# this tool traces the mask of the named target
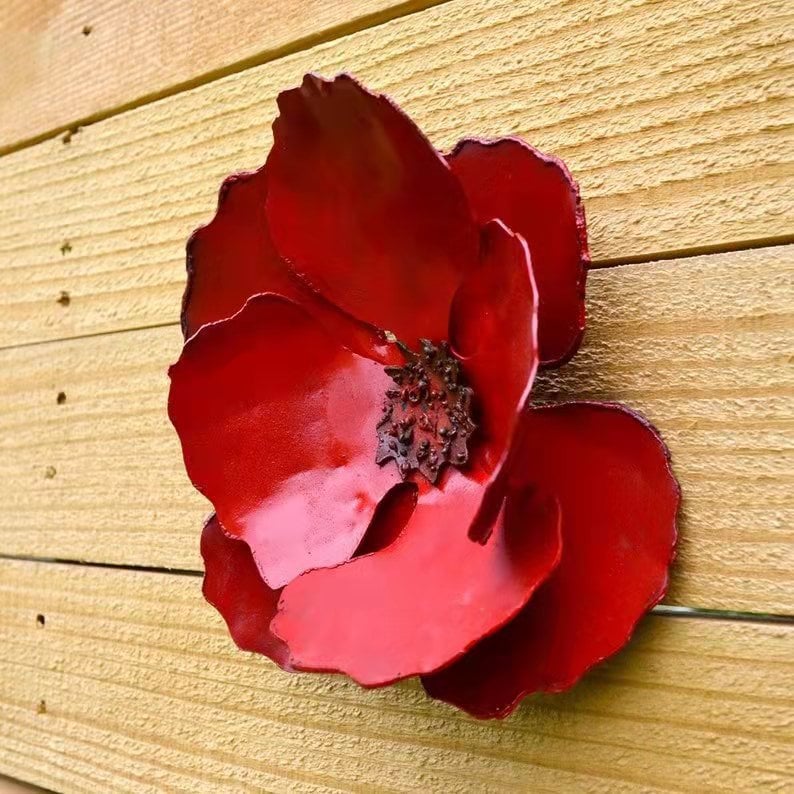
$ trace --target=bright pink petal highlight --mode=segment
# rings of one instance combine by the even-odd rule
[[[379,500],[399,478],[396,468],[375,466],[376,428],[389,379],[379,364],[351,353],[332,338],[298,305],[276,295],[254,296],[239,313],[229,320],[206,326],[186,343],[179,361],[171,369],[170,417],[181,439],[187,472],[196,487],[210,499],[227,534],[246,541],[267,584],[276,589],[307,569],[336,564],[350,558],[361,540]]]

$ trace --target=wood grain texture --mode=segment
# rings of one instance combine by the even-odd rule
[[[794,245],[643,265],[625,266],[591,273],[588,289],[588,329],[584,345],[571,364],[553,373],[541,373],[535,392],[537,400],[589,399],[622,402],[641,411],[659,428],[673,455],[673,464],[683,489],[679,571],[672,581],[668,602],[794,614],[794,371],[791,340],[794,329]]]
[[[791,462],[794,449],[794,371],[789,360],[794,306],[794,245],[600,270],[591,274],[588,303],[589,328],[584,347],[572,362],[555,375],[541,377],[538,399],[600,399],[622,401],[643,412],[659,427],[670,446],[684,493],[680,551],[668,604],[794,614],[794,493]],[[167,365],[177,357],[181,342],[179,329],[168,327],[0,350],[0,489],[5,494],[0,520],[0,553],[180,568],[199,569],[198,531],[208,506],[186,479],[176,436],[166,417]]]
[[[50,794],[47,790],[24,782],[20,780],[13,779],[0,774],[0,794]]]
[[[0,151],[46,134],[221,73],[236,64],[238,69],[252,62],[262,62],[319,39],[334,37],[431,4],[434,0],[336,0],[278,0],[264,3],[257,0],[152,0],[142,3],[131,0],[11,0],[0,5],[0,38],[3,42],[0,66]]]
[[[245,790],[290,791],[589,791],[784,791],[792,784],[794,727],[794,626],[658,617],[647,618],[629,647],[568,694],[533,699],[505,722],[478,722],[425,698],[415,682],[366,692],[342,677],[286,675],[264,659],[235,650],[218,615],[201,599],[199,578],[2,560],[0,578],[0,771],[63,791]]]
[[[212,216],[219,184],[227,173],[260,165],[268,151],[275,96],[312,68],[328,75],[346,68],[397,99],[441,148],[450,147],[461,136],[519,134],[543,149],[564,157],[581,183],[589,219],[593,251],[597,260],[667,254],[694,248],[731,248],[791,234],[794,227],[794,169],[790,144],[794,110],[794,19],[785,0],[678,0],[662,3],[627,0],[552,2],[537,0],[456,0],[161,100],[87,127],[68,141],[51,140],[0,158],[0,181],[7,187],[0,196],[0,346],[175,322],[184,281],[184,243],[192,229]],[[69,306],[58,302],[62,290],[70,294]]]

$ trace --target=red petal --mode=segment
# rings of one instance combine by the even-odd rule
[[[347,74],[328,80],[308,74],[300,87],[280,94],[278,101],[281,114],[273,125],[274,145],[268,160],[270,187],[266,210],[276,248],[312,286],[351,315],[390,331],[415,350],[420,336],[438,340],[445,338],[450,303],[463,271],[475,261],[477,253],[477,231],[462,189],[444,161],[409,118],[384,96],[370,93]]]
[[[272,245],[265,221],[264,204],[267,191],[267,177],[263,168],[255,172],[235,174],[225,180],[220,189],[216,214],[210,222],[193,233],[187,245],[187,259],[188,281],[183,299],[182,326],[185,337],[191,336],[204,324],[230,317],[238,311],[250,296],[267,291],[282,292],[289,288],[287,271]]]
[[[216,214],[209,224],[194,231],[187,245],[188,280],[183,300],[182,325],[185,338],[190,337],[203,325],[230,317],[241,309],[250,296],[266,292],[279,294],[298,302],[320,322],[333,335],[354,351],[383,362],[400,361],[376,329],[353,319],[312,291],[293,274],[274,248],[267,226],[265,214],[265,201],[267,193],[267,175],[264,167],[254,172],[236,174],[227,178],[221,186]]]
[[[207,601],[215,607],[224,619],[235,642],[241,649],[266,655],[284,669],[290,670],[289,653],[285,644],[270,632],[270,622],[275,613],[281,590],[273,590],[264,583],[253,560],[250,549],[244,542],[232,539],[225,535],[217,518],[213,514],[206,523],[201,538],[201,551],[205,565],[203,593]]]
[[[638,620],[665,595],[676,538],[676,517],[681,493],[670,469],[666,446],[645,420],[621,406],[577,403],[534,409],[529,417],[527,434],[510,483],[540,488],[557,496],[562,514],[563,554],[558,568],[516,619],[446,670],[425,679],[425,686],[430,695],[451,703],[479,717],[504,716],[512,711],[525,695],[540,690],[554,692],[569,688],[592,666],[619,650],[628,640]]]
[[[396,485],[382,498],[377,507],[365,535],[356,551],[354,556],[361,556],[385,549],[397,539],[406,526],[414,511],[417,501],[417,489],[411,482],[404,482]]]
[[[263,578],[275,589],[309,568],[336,564],[349,558],[361,540],[378,501],[399,478],[396,467],[379,467],[375,464],[376,430],[385,391],[392,382],[379,364],[351,353],[326,333],[300,306],[284,298],[268,294],[253,297],[232,319],[205,326],[185,344],[180,360],[172,367],[169,413],[181,439],[187,471],[195,486],[211,500],[227,533],[248,542]]]
[[[471,536],[480,541],[487,538],[504,497],[499,477],[511,453],[513,437],[528,402],[538,363],[537,330],[537,298],[526,245],[523,239],[508,229],[499,221],[492,221],[483,228],[481,257],[478,267],[468,273],[455,296],[450,317],[450,338],[454,351],[462,360],[464,373],[475,394],[478,430],[472,438],[471,460],[488,474],[488,483],[482,506],[471,530]]]
[[[469,139],[461,141],[447,159],[467,194],[473,212],[481,224],[497,217],[527,240],[539,296],[539,339],[541,363],[546,366],[558,365],[569,359],[577,350],[585,328],[584,296],[587,267],[590,261],[583,208],[577,184],[562,161],[541,153],[515,137],[489,141]]]
[[[509,515],[497,528],[487,545],[472,544],[458,525],[466,522],[479,503],[481,487],[457,471],[451,471],[443,489],[426,489],[408,525],[396,541],[383,550],[330,569],[310,571],[285,587],[271,630],[287,643],[295,669],[346,673],[364,686],[379,686],[414,675],[434,671],[464,653],[476,641],[503,625],[525,604],[532,593],[556,565],[560,552],[559,513],[553,501],[534,504],[535,522],[530,532],[513,532]]]

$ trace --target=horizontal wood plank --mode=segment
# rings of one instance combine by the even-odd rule
[[[184,282],[184,243],[192,229],[212,216],[220,182],[227,173],[258,166],[266,156],[278,90],[296,84],[307,69],[329,74],[348,69],[401,102],[440,148],[450,147],[460,136],[518,134],[545,150],[564,157],[583,186],[595,259],[644,258],[692,249],[729,248],[790,235],[794,226],[794,170],[789,143],[794,116],[791,13],[786,0],[679,0],[663,3],[628,0],[549,2],[538,0],[455,0],[225,78],[86,127],[66,143],[57,138],[0,158],[0,180],[7,188],[0,196],[0,347],[175,322]]]
[[[791,461],[794,448],[794,373],[790,361],[790,341],[794,320],[794,245],[601,270],[591,273],[588,295],[589,328],[583,350],[559,373],[542,375],[537,391],[538,399],[600,399],[624,402],[646,414],[660,429],[669,444],[684,493],[680,551],[668,603],[690,606],[794,614],[794,492]],[[5,496],[0,518],[0,553],[191,569],[199,569],[198,532],[208,506],[187,481],[176,436],[166,417],[167,365],[178,356],[182,336],[176,326],[0,350],[0,488]]]
[[[6,776],[0,775],[0,794],[48,794],[47,790],[38,787],[28,783],[12,778]]]
[[[541,373],[534,395],[540,400],[590,399],[621,402],[640,410],[658,427],[672,451],[674,468],[683,488],[679,566],[667,600],[673,603],[794,614],[794,369],[790,352],[794,324],[794,245],[636,266],[626,266],[593,273],[588,286],[588,330],[584,345],[570,365],[551,373]]]
[[[193,0],[136,2],[128,0],[98,3],[93,0],[42,1],[6,0],[0,7],[0,38],[4,42],[0,62],[0,151],[51,132],[211,77],[230,69],[264,61],[311,42],[340,35],[431,4],[433,0],[300,0],[233,0]]]
[[[427,699],[414,681],[382,690],[363,691],[342,677],[286,675],[264,659],[235,650],[219,617],[201,598],[199,578],[2,560],[0,572],[0,770],[61,791],[223,790],[314,791],[623,791],[784,790],[793,783],[794,627],[653,616],[645,620],[629,647],[568,694],[530,699],[506,722],[479,722]]]

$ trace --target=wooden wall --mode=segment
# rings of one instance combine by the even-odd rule
[[[9,0],[0,7],[0,583],[0,774],[58,791],[685,791],[794,789],[794,466],[794,14],[785,0],[604,0],[289,1]],[[442,149],[466,134],[517,134],[566,160],[582,185],[596,264],[588,288],[589,329],[584,348],[569,366],[539,384],[543,397],[620,400],[645,412],[667,438],[685,495],[680,553],[667,603],[645,622],[628,648],[567,695],[534,699],[501,724],[476,722],[426,698],[413,683],[366,693],[341,678],[290,676],[234,648],[218,615],[200,597],[198,534],[208,504],[189,485],[165,410],[168,365],[179,353],[178,309],[184,282],[184,243],[191,230],[212,215],[223,176],[261,164],[269,147],[275,95],[311,69],[328,75],[345,69],[396,98]]]

